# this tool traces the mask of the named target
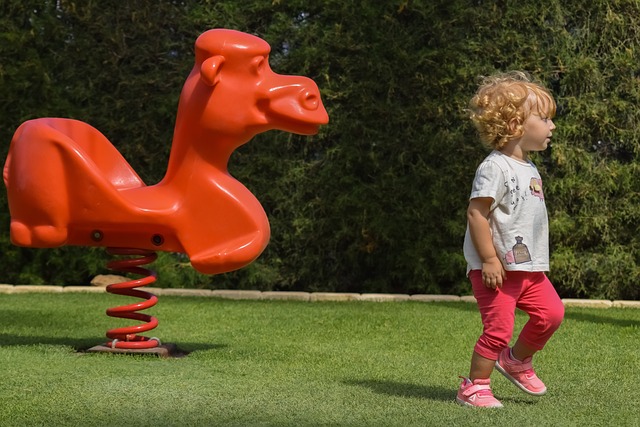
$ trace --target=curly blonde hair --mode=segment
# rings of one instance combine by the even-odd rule
[[[479,133],[480,139],[491,148],[499,150],[512,140],[521,137],[523,133],[523,123],[535,109],[538,115],[547,118],[554,118],[556,111],[556,104],[550,92],[540,84],[532,81],[528,74],[520,71],[512,71],[483,78],[475,95],[471,100],[469,106],[469,115]]]

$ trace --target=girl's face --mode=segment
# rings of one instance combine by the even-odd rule
[[[523,127],[524,132],[519,144],[523,151],[527,152],[540,151],[544,151],[547,147],[552,137],[552,132],[556,127],[551,118],[541,116],[536,112],[532,112],[525,121]]]
[[[526,152],[543,151],[546,149],[551,140],[553,131],[556,127],[552,120],[545,112],[547,110],[544,105],[536,105],[538,103],[530,104],[530,112],[523,124],[523,134],[519,142],[521,149]]]

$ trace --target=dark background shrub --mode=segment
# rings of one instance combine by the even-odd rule
[[[640,6],[634,1],[467,1],[463,0],[399,1],[255,1],[105,1],[97,2],[5,0],[0,7],[0,138],[3,159],[16,126],[27,119],[46,116],[73,117],[90,123],[106,134],[148,184],[155,183],[164,175],[179,92],[193,61],[193,41],[204,30],[220,26],[256,34],[272,44],[271,66],[279,73],[307,75],[317,81],[332,122],[312,138],[272,132],[260,136],[233,154],[230,171],[257,195],[270,218],[273,239],[263,255],[248,267],[225,275],[205,276],[194,272],[183,255],[162,253],[156,264],[162,286],[286,290],[470,294],[461,248],[465,227],[465,209],[475,168],[486,154],[463,112],[481,75],[514,69],[526,70],[552,90],[559,104],[553,147],[534,158],[542,172],[550,218],[552,257],[551,278],[563,297],[640,299],[639,196],[640,180],[638,123]],[[103,250],[66,247],[53,250],[16,248],[8,242],[9,214],[3,193],[0,214],[1,281],[12,283],[84,284],[103,270],[107,257]]]

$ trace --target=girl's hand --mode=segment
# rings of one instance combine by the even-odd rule
[[[467,212],[467,216],[470,234],[474,245],[479,256],[483,261],[482,266],[482,275],[483,283],[486,287],[494,289],[502,287],[503,281],[506,277],[506,273],[494,247],[488,218],[493,200],[492,198],[485,197],[483,198],[475,198],[470,201]]]
[[[493,257],[484,262],[482,266],[482,277],[483,283],[486,287],[494,289],[501,288],[503,284],[503,280],[506,279],[506,273],[501,262],[497,257]]]

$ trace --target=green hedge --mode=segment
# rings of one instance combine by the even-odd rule
[[[162,286],[333,291],[469,294],[461,248],[464,233],[466,204],[475,168],[486,154],[463,112],[481,74],[523,68],[545,83],[555,95],[559,106],[553,147],[537,157],[545,183],[552,238],[552,279],[563,297],[640,299],[640,242],[637,230],[640,223],[638,114],[640,5],[634,1],[465,1],[461,0],[385,1],[267,1],[130,1],[72,2],[6,0],[0,8],[0,137],[3,157],[14,129],[25,119],[44,116],[74,117],[92,123],[111,139],[148,184],[156,182],[164,175],[179,91],[193,61],[192,46],[197,35],[208,28],[225,27],[257,34],[272,44],[271,66],[279,73],[308,75],[318,83],[331,121],[316,137],[302,137],[276,132],[261,135],[232,155],[230,171],[255,193],[266,209],[272,226],[272,241],[263,255],[249,266],[236,272],[210,277],[193,272],[184,256],[163,253],[156,264]],[[45,250],[12,247],[7,232],[0,234],[2,281],[13,283],[86,283],[92,275],[104,271],[105,251],[76,248]],[[0,227],[8,231],[9,216],[3,194]]]

